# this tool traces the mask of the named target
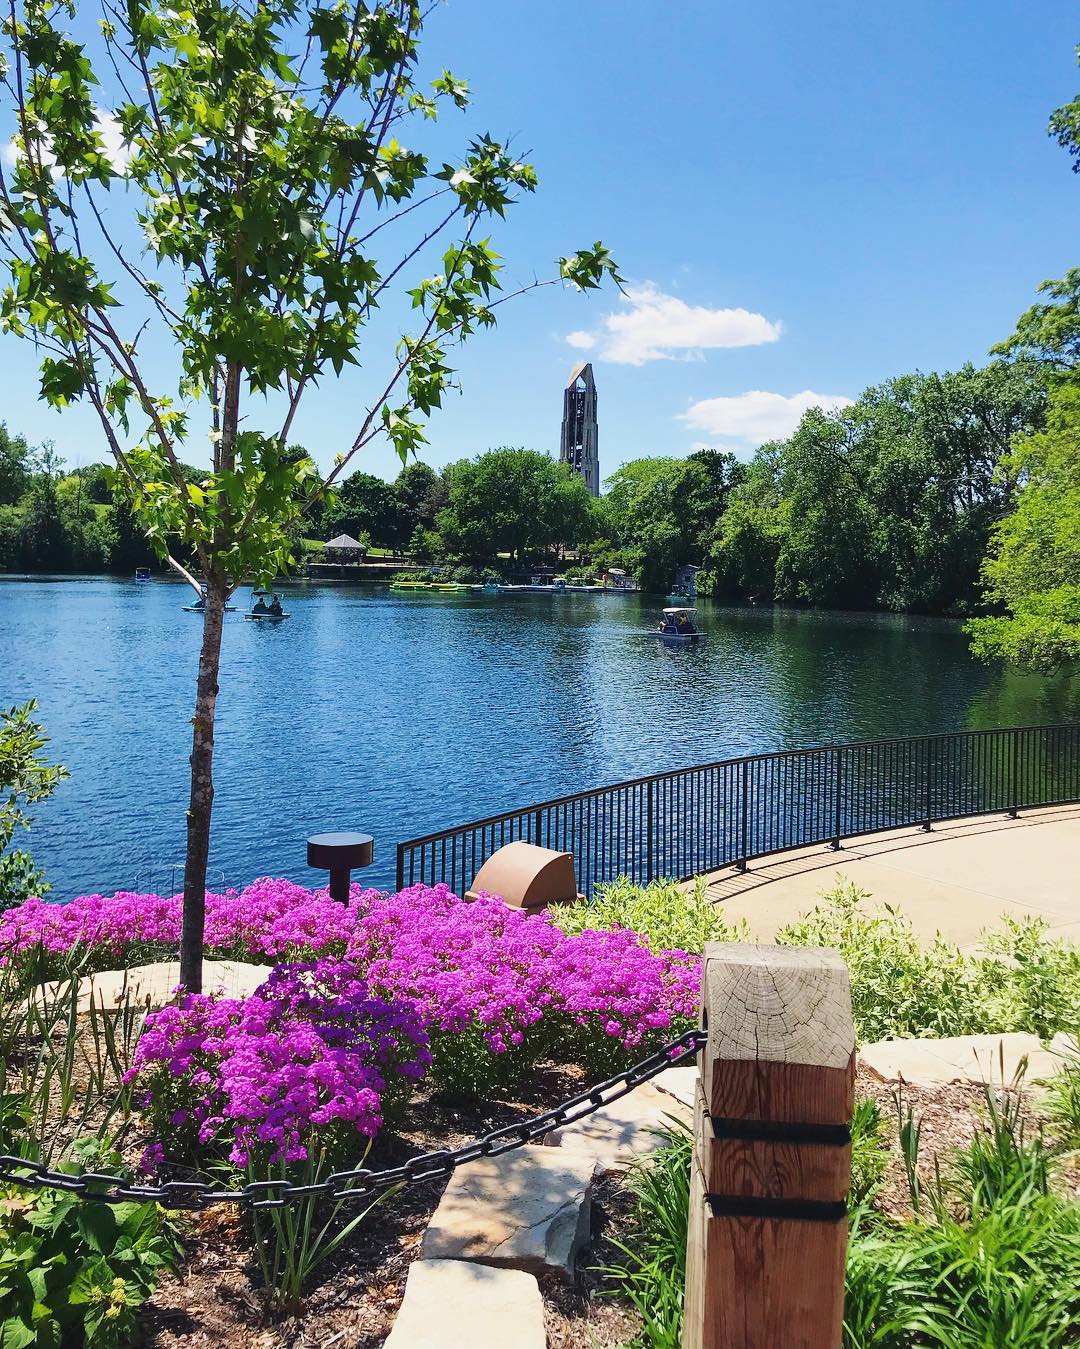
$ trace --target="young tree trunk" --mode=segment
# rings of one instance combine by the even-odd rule
[[[190,801],[187,819],[187,838],[180,951],[180,983],[190,992],[202,992],[202,975],[206,882],[214,790],[212,772],[215,720],[224,608],[227,595],[227,579],[213,571],[207,576],[203,639],[200,654],[192,740]]]

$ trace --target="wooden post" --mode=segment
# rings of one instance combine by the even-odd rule
[[[704,951],[702,1013],[709,1041],[700,1056],[682,1349],[837,1349],[841,1345],[847,1227],[845,1201],[850,1179],[854,1068],[854,1034],[848,970],[834,950],[711,942]]]

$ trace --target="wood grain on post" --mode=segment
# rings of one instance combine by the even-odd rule
[[[850,1178],[855,1043],[848,972],[837,952],[822,949],[740,944],[707,944],[703,966],[702,1010],[709,1041],[700,1058],[682,1346],[692,1349],[839,1349],[842,1333],[847,1192]]]

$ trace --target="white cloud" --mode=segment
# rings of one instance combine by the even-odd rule
[[[679,415],[690,427],[714,437],[729,436],[756,444],[789,436],[796,428],[804,412],[814,406],[830,411],[852,405],[853,400],[845,396],[820,394],[807,390],[790,396],[759,390],[753,390],[739,395],[701,400],[692,404],[686,412]]]
[[[653,282],[627,289],[622,310],[606,315],[597,334],[578,331],[567,335],[566,342],[584,350],[599,344],[598,358],[610,362],[638,366],[652,359],[694,359],[707,349],[740,347],[777,341],[782,325],[743,308],[712,308],[688,304],[680,298],[663,293]]]
[[[588,350],[594,347],[597,339],[595,335],[583,330],[578,330],[566,335],[565,341],[571,346],[579,349]]]
[[[95,129],[100,135],[102,152],[115,173],[125,176],[129,166],[132,152],[129,144],[125,143],[121,124],[110,111],[95,108]],[[51,170],[54,180],[63,176],[62,170],[56,167],[56,158],[52,151],[50,139],[42,134],[39,151],[42,166]],[[10,165],[16,165],[23,151],[13,137],[3,146],[3,159]]]

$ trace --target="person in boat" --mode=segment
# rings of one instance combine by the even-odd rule
[[[251,613],[258,615],[266,615],[269,611],[262,593],[257,596],[256,602],[252,608]]]
[[[193,609],[198,610],[204,610],[206,606],[206,600],[205,595],[200,595],[199,598],[194,601]]]
[[[268,614],[275,617],[281,617],[283,614],[280,595],[275,593],[267,610]]]

